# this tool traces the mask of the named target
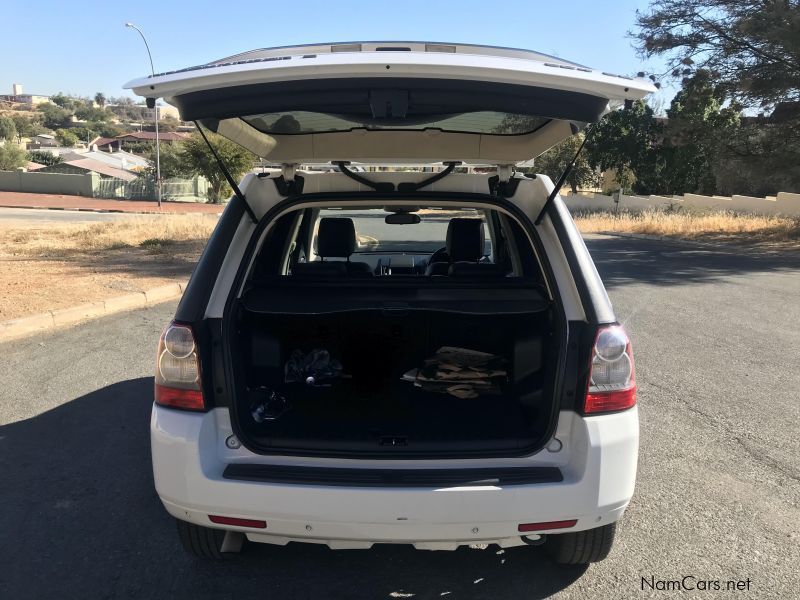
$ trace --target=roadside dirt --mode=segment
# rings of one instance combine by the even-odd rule
[[[137,224],[131,229],[120,223],[104,223],[67,227],[61,226],[23,229],[0,225],[0,321],[7,320],[145,290],[189,277],[202,250],[215,221],[214,217],[195,217],[190,226],[176,230],[172,222],[165,228],[163,223],[143,225]]]

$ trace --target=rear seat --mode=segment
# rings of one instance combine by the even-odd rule
[[[357,246],[356,234],[353,220],[349,218],[336,218],[326,217],[319,220],[316,253],[321,260],[304,263],[297,263],[292,268],[292,274],[301,277],[371,277],[373,273],[369,264],[362,262],[350,262],[349,258],[354,252]],[[325,261],[326,258],[344,258],[344,261]]]
[[[497,277],[503,274],[499,266],[492,263],[479,262],[484,257],[485,245],[484,225],[482,220],[473,218],[455,218],[450,220],[447,231],[446,242],[446,250],[449,261],[430,263],[425,274],[434,276],[447,275],[454,277]]]

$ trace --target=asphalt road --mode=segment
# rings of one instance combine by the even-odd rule
[[[219,564],[196,561],[182,554],[173,526],[153,492],[147,430],[151,395],[154,343],[174,307],[170,304],[107,318],[58,333],[0,346],[4,364],[0,409],[0,598],[407,598],[629,598],[652,597],[797,598],[800,593],[799,429],[800,395],[800,259],[728,253],[676,244],[595,236],[588,242],[619,315],[632,333],[637,361],[642,435],[638,487],[609,560],[586,569],[554,567],[537,548],[495,549],[428,553],[401,546],[380,546],[368,551],[332,551],[324,547],[294,544],[287,547],[257,546],[234,561]],[[642,592],[641,578],[750,580],[750,592]]]

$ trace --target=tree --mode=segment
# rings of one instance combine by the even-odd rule
[[[50,97],[51,102],[56,105],[63,108],[67,109],[71,111],[75,108],[75,100],[71,97],[66,95],[59,91],[58,93]]]
[[[123,134],[125,130],[121,127],[117,125],[108,123],[90,123],[90,127],[97,130],[101,136],[106,137],[115,137]]]
[[[17,130],[17,141],[21,143],[23,137],[32,137],[44,132],[45,130],[38,118],[34,118],[21,114],[13,114],[11,117]]]
[[[230,195],[231,191],[217,163],[205,142],[199,133],[195,133],[182,143],[181,154],[188,171],[193,175],[203,175],[209,182],[209,201],[216,203],[224,197]],[[229,140],[219,135],[208,132],[207,136],[235,180],[240,179],[243,174],[254,166],[257,159],[255,155]]]
[[[105,106],[107,102],[105,95],[101,92],[97,92],[94,97],[94,102],[101,107]]]
[[[548,175],[555,184],[569,163],[575,155],[584,138],[584,134],[580,133],[566,139],[535,159],[534,168],[536,172]],[[577,193],[579,188],[596,187],[599,179],[597,172],[589,163],[586,153],[581,151],[574,167],[566,180],[571,189],[572,193]]]
[[[42,115],[42,124],[49,129],[56,129],[69,126],[72,121],[72,113],[71,109],[66,109],[56,104],[45,103],[38,105],[37,109]]]
[[[170,115],[166,115],[159,123],[159,130],[163,132],[172,132],[177,131],[178,126],[180,123],[180,121],[174,117]]]
[[[47,166],[51,166],[63,162],[63,158],[60,156],[47,151],[38,150],[28,151],[27,155],[28,161],[38,163]]]
[[[160,166],[162,179],[191,177],[195,175],[195,169],[189,162],[184,152],[182,143],[178,142],[161,145],[160,154]],[[155,179],[156,175],[156,155],[155,146],[153,143],[145,154],[150,163],[145,172],[145,176]]]
[[[68,131],[74,135],[77,141],[86,142],[87,144],[99,136],[99,131],[93,127],[89,124],[91,126],[85,127],[81,126],[77,127],[71,127]]]
[[[75,111],[75,116],[79,119],[84,121],[99,122],[106,122],[110,117],[110,113],[103,108],[95,107],[89,104],[84,104],[84,105],[77,107]]]
[[[655,148],[663,134],[663,126],[654,119],[653,111],[644,101],[636,101],[631,108],[610,112],[593,126],[585,150],[590,167],[613,172],[617,182],[623,191],[630,190],[636,181],[638,189],[651,187],[658,170]]]
[[[15,144],[6,142],[0,146],[0,171],[10,171],[25,167],[28,161],[26,152],[20,148]]]
[[[720,86],[714,83],[709,72],[701,70],[684,80],[682,88],[673,99],[667,112],[668,121],[664,133],[664,140],[660,151],[664,164],[660,186],[662,193],[681,193],[690,192],[712,194],[717,193],[717,182],[714,169],[724,157],[726,145],[738,126],[740,107],[735,104],[723,108],[725,98]]]
[[[73,147],[78,143],[79,139],[77,135],[71,131],[67,129],[60,128],[55,131],[55,137],[59,144],[60,145],[66,147]]]
[[[0,115],[0,140],[14,141],[18,136],[18,134],[14,120],[9,117]]]
[[[726,94],[741,101],[746,105],[755,106],[788,100],[800,100],[800,4],[795,0],[653,0],[647,13],[637,12],[637,31],[633,35],[640,53],[645,57],[666,56],[672,77],[686,76],[699,69],[710,72]]]

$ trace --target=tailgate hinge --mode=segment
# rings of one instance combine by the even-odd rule
[[[507,198],[512,197],[515,193],[521,178],[514,178],[514,166],[509,164],[497,165],[497,174],[488,179],[489,191],[491,195]]]
[[[278,191],[282,196],[286,197],[301,194],[304,186],[304,178],[297,174],[297,164],[290,163],[282,164],[282,174],[273,180]]]

